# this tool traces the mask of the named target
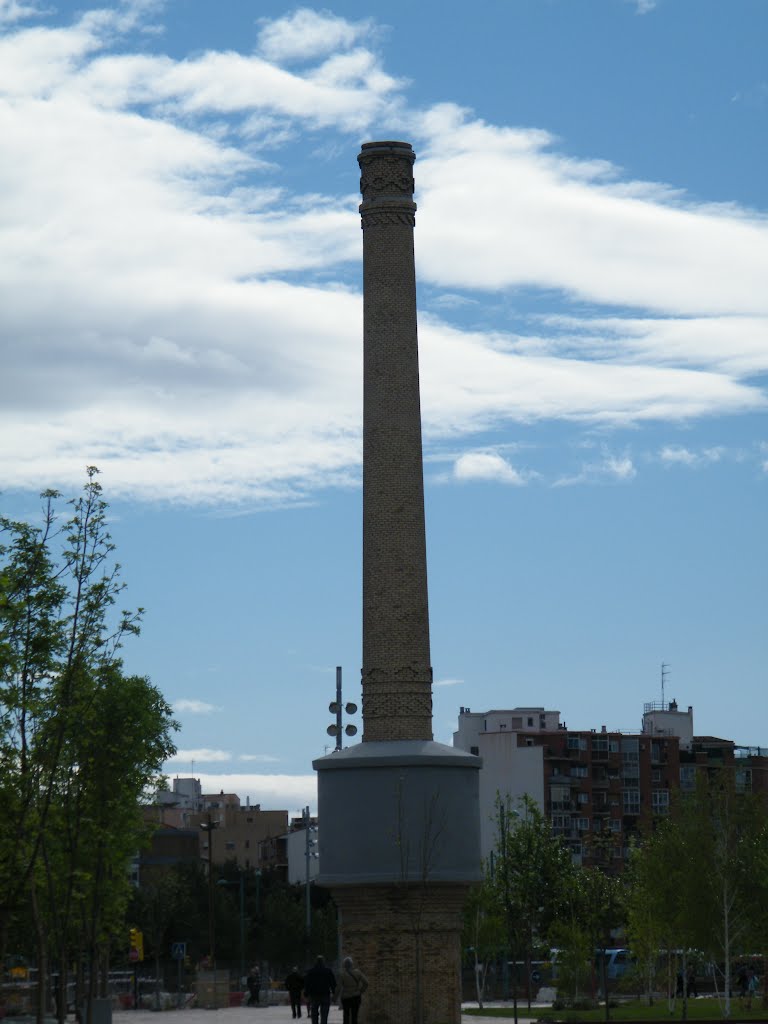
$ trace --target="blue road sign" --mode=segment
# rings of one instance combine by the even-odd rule
[[[171,959],[182,960],[186,957],[186,942],[174,942],[171,946]]]

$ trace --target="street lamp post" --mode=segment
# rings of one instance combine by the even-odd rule
[[[244,872],[239,868],[239,875],[238,882],[223,879],[219,879],[217,884],[221,886],[239,886],[239,943],[240,963],[239,984],[241,984],[246,973],[245,968],[245,909],[244,886]]]
[[[209,955],[211,963],[211,970],[215,970],[215,917],[214,884],[212,868],[213,840],[213,832],[218,826],[218,822],[214,822],[209,811],[206,823],[200,823],[200,829],[208,834],[208,871],[209,893]]]
[[[310,808],[307,805],[302,811],[302,816],[304,821],[305,835],[305,911],[306,915],[305,924],[306,945],[309,947],[311,932],[311,905],[310,870],[311,858],[319,856],[311,849],[315,844],[311,837],[311,833],[314,829],[311,826]]]

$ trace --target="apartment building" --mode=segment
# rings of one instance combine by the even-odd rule
[[[197,835],[198,856],[206,863],[222,864],[226,861],[235,861],[240,868],[264,868],[285,866],[284,852],[274,840],[288,832],[288,810],[262,810],[259,804],[251,805],[248,800],[242,806],[239,795],[232,793],[203,794],[199,780],[192,778],[175,778],[171,789],[157,794],[156,803],[146,811],[149,820],[157,821],[159,831],[177,830]]]
[[[732,740],[694,736],[693,708],[681,711],[676,701],[645,703],[641,730],[636,734],[605,729],[569,730],[558,712],[535,706],[476,713],[462,706],[453,745],[484,758],[480,778],[481,849],[484,859],[491,853],[496,839],[495,808],[497,794],[509,798],[514,808],[525,793],[534,800],[569,847],[575,862],[620,870],[642,820],[668,814],[674,791],[695,788],[697,771],[713,771],[723,767],[734,772],[737,790],[763,793],[768,801],[768,752],[763,748],[739,748]]]

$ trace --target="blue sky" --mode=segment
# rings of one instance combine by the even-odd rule
[[[99,466],[131,602],[147,609],[142,637],[124,649],[128,669],[148,674],[177,709],[180,754],[167,770],[291,810],[315,801],[311,760],[325,751],[336,664],[344,669],[345,699],[359,699],[360,630],[361,272],[357,154],[361,141],[399,137],[415,145],[416,237],[436,739],[450,742],[460,704],[478,710],[528,704],[558,710],[571,728],[638,729],[644,702],[661,699],[660,664],[670,663],[665,696],[694,707],[696,731],[766,746],[766,500],[768,453],[767,5],[761,0],[485,0],[474,5],[337,2],[321,8],[242,0],[146,0],[106,5],[0,0],[0,345],[0,484],[4,512],[33,517],[41,488],[79,489],[88,463]]]

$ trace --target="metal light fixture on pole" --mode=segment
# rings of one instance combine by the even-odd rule
[[[342,735],[353,736],[357,734],[357,727],[349,724],[342,729],[342,710],[350,716],[358,711],[356,703],[348,702],[342,706],[342,667],[336,666],[336,700],[329,703],[329,711],[336,715],[336,722],[327,727],[327,733],[336,738],[335,750],[339,752],[342,748]]]

